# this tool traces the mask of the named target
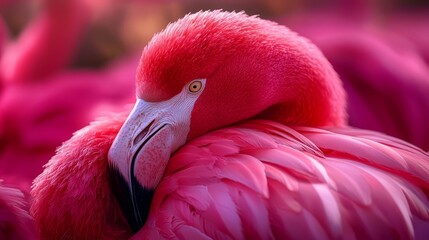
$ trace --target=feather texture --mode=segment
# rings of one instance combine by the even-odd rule
[[[289,128],[273,122],[258,120],[219,130],[190,142],[173,156],[157,191],[148,222],[134,238],[139,239],[151,236],[185,239],[198,233],[198,238],[229,239],[242,239],[246,238],[261,239],[287,238],[298,239],[338,239],[342,238],[361,239],[397,238],[410,239],[416,237],[415,232],[420,232],[429,226],[428,176],[429,166],[428,154],[396,138],[386,138],[384,134],[364,130],[339,128],[319,129],[305,127]],[[172,226],[166,235],[164,226]],[[280,139],[279,135],[294,137]],[[236,173],[232,178],[229,172]]]
[[[428,180],[429,162],[428,154],[400,140],[375,132],[350,128],[330,128],[320,129],[305,127],[290,128],[271,121],[253,120],[199,137],[177,151],[172,157],[162,180],[155,193],[147,223],[133,238],[138,239],[193,239],[272,239],[279,238],[302,239],[369,239],[392,238],[411,239],[428,234],[429,220]],[[131,236],[131,232],[126,224],[110,191],[107,179],[107,151],[126,116],[122,116],[109,120],[101,120],[80,131],[60,148],[43,173],[35,181],[32,194],[35,198],[31,209],[42,238],[87,238],[116,239]],[[87,142],[80,148],[76,148],[76,143]]]
[[[188,97],[198,97],[189,114],[190,123],[185,125],[167,118],[166,125],[190,126],[186,141],[180,141],[179,149],[155,148],[163,153],[162,158],[145,157],[143,145],[152,139],[153,133],[140,146],[136,140],[147,127],[141,120],[150,114],[136,107],[128,119],[137,118],[136,122],[126,120],[118,137],[114,139],[125,120],[125,115],[100,121],[80,131],[60,148],[34,183],[33,189],[34,203],[31,209],[42,238],[76,238],[105,239],[130,237],[131,233],[120,212],[108,183],[107,154],[114,157],[114,163],[131,161],[131,171],[126,168],[120,174],[133,178],[116,197],[120,200],[131,186],[134,210],[142,203],[134,184],[154,188],[158,183],[147,185],[147,179],[138,179],[133,170],[135,166],[151,169],[148,175],[161,179],[152,198],[144,200],[151,201],[149,216],[143,227],[132,238],[137,239],[341,239],[422,239],[429,234],[429,157],[427,153],[403,141],[374,132],[345,127],[345,95],[336,73],[315,46],[284,27],[240,13],[213,11],[189,15],[168,27],[151,41],[143,52],[137,72],[137,103],[163,101],[177,94],[190,94],[185,87],[189,80],[204,77],[204,91]],[[164,172],[152,166],[155,161],[169,162]],[[140,158],[148,161],[143,165],[135,165]],[[165,141],[173,141],[176,136],[173,132]],[[158,110],[173,114],[162,106]],[[163,115],[156,114],[154,118],[158,121]],[[286,127],[294,125],[308,127]],[[248,120],[255,118],[268,120]]]
[[[45,167],[44,172],[35,179],[32,188],[32,193],[34,200],[31,207],[31,211],[41,238],[46,239],[124,239],[130,236],[130,230],[126,223],[110,189],[107,167],[107,153],[119,129],[127,116],[123,114],[102,119],[79,131],[58,150],[56,154]]]
[[[32,220],[27,210],[29,204],[25,201],[24,196],[20,190],[4,186],[0,179],[0,239],[16,240],[27,239],[35,239],[33,224]]]

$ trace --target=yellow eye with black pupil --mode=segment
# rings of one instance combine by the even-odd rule
[[[200,90],[202,87],[202,82],[200,81],[196,81],[192,82],[189,86],[189,91],[193,93],[195,93],[199,91],[200,91]]]

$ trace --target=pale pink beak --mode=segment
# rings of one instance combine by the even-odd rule
[[[119,132],[110,149],[108,155],[111,185],[116,198],[132,228],[136,231],[142,227],[149,213],[150,204],[155,189],[163,176],[166,167],[172,153],[185,143],[190,129],[190,120],[193,107],[200,94],[190,94],[187,86],[180,93],[168,100],[159,102],[147,102],[141,99],[138,99],[132,111]]]

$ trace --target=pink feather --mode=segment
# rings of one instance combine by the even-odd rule
[[[345,236],[356,238],[400,237],[405,239],[415,237],[415,232],[425,231],[422,227],[414,223],[415,220],[429,221],[429,202],[426,194],[429,189],[428,180],[428,154],[404,144],[401,148],[387,148],[385,144],[358,136],[359,130],[353,129],[353,135],[348,135],[344,129],[327,129],[323,131],[311,128],[290,129],[267,121],[254,121],[249,123],[217,131],[194,140],[175,154],[155,195],[154,202],[148,222],[135,239],[143,238],[147,234],[168,238],[159,227],[159,221],[170,221],[178,218],[191,227],[200,229],[201,224],[223,230],[224,234],[232,238],[242,238],[233,231],[243,232],[262,239],[274,237],[281,238],[288,236],[293,239],[312,238],[317,237],[329,239]],[[218,144],[224,144],[228,150],[231,144],[238,146],[242,145],[239,139],[255,138],[254,131],[259,131],[259,138],[277,145],[276,151],[289,154],[271,154],[269,145],[259,146],[253,151],[247,151],[240,147],[234,155],[228,151],[225,155],[218,151],[213,153],[210,149],[212,145],[219,149]],[[233,179],[218,174],[217,166],[222,166],[222,172],[237,171],[235,163],[243,160],[239,153],[259,161],[258,165],[247,165],[253,170],[248,174],[257,174],[260,181],[260,186],[252,184],[252,177]],[[277,146],[290,145],[290,139],[281,141],[269,131],[280,128],[285,135],[298,135],[307,142],[311,142],[320,148],[321,154],[303,153],[299,148],[281,148]],[[304,174],[301,167],[302,153],[308,158],[307,169],[320,172],[321,178],[314,178],[314,174]],[[403,166],[401,158],[397,158],[392,152],[402,155],[405,150],[413,154],[413,159],[407,159],[408,166]],[[188,213],[198,216],[203,223],[195,223],[177,211],[184,211],[185,205]],[[219,215],[234,213],[238,212],[233,223],[225,223]],[[217,207],[219,203],[228,203],[236,206],[225,212]],[[363,130],[363,135],[384,138],[383,134]],[[172,170],[170,166],[178,165],[181,161],[186,162],[186,168]],[[331,137],[355,140],[343,145],[341,140],[331,141]],[[219,237],[212,231],[205,231],[207,237],[215,238]],[[386,157],[380,158],[367,155],[374,151]],[[169,234],[180,239],[181,235],[172,229]],[[297,227],[300,231],[290,225],[299,222],[306,225]],[[303,141],[295,140],[296,146],[307,144]],[[176,184],[175,190],[169,188],[172,180]],[[194,189],[205,188],[196,195]],[[192,157],[193,161],[189,161],[189,152],[193,153]],[[216,158],[216,165],[211,164],[212,158]],[[191,199],[198,195],[198,203]],[[201,207],[201,200],[209,203]],[[286,168],[283,162],[292,162]],[[268,186],[268,196],[263,193]],[[214,195],[220,201],[212,201]],[[368,166],[369,157],[373,162]],[[228,144],[221,139],[229,139]],[[354,149],[352,157],[349,149]],[[184,178],[189,180],[185,181],[176,181]],[[225,225],[229,226],[230,230],[225,229]],[[171,218],[164,217],[167,213]],[[166,193],[164,189],[171,189]],[[210,140],[212,144],[206,144]],[[163,216],[162,220],[157,216]]]
[[[9,37],[6,27],[0,18],[0,176],[6,183],[14,186],[28,194],[32,180],[42,172],[42,167],[55,153],[55,149],[64,141],[70,138],[73,132],[85,126],[97,116],[113,111],[121,111],[127,108],[125,105],[133,99],[133,83],[123,79],[133,79],[139,56],[131,56],[118,60],[102,69],[94,70],[63,70],[72,59],[88,18],[88,7],[79,1],[64,1],[46,0],[41,2],[41,11],[15,40]]]
[[[116,116],[112,116],[107,120],[101,120],[75,133],[74,137],[59,148],[56,156],[47,164],[43,173],[36,178],[32,194],[45,197],[35,197],[31,207],[31,212],[35,219],[36,227],[44,230],[39,233],[41,238],[45,239],[54,238],[59,238],[66,233],[69,238],[74,239],[123,239],[130,236],[130,230],[124,220],[108,184],[106,153],[124,120],[125,114]],[[70,176],[71,172],[78,173]]]
[[[0,179],[0,239],[8,239],[12,240],[27,239],[36,239],[34,232],[33,222],[27,210],[28,204],[24,199],[24,195],[19,190],[12,188],[4,186]]]
[[[253,121],[217,131],[194,140],[177,152],[170,161],[164,177],[155,194],[151,212],[147,223],[134,239],[145,239],[149,236],[160,238],[186,238],[192,236],[227,239],[237,239],[253,236],[264,238],[287,236],[294,239],[315,238],[329,239],[344,236],[374,239],[385,237],[414,238],[427,231],[429,217],[428,186],[429,155],[397,139],[390,139],[379,133],[354,129],[332,128],[323,130],[305,127],[293,129],[268,121]],[[59,153],[47,167],[44,174],[37,178],[33,194],[50,196],[49,200],[36,198],[31,210],[39,227],[43,226],[42,236],[55,236],[61,232],[68,232],[70,237],[84,236],[72,234],[97,233],[103,235],[92,235],[109,239],[111,229],[126,229],[122,220],[115,222],[106,221],[112,218],[112,209],[118,210],[114,201],[104,197],[110,195],[105,171],[107,148],[121,125],[123,118],[117,120],[105,119],[78,133],[60,149]],[[243,140],[255,135],[258,131],[260,140],[249,152],[249,146],[243,147]],[[51,209],[52,204],[71,214],[72,219],[57,216],[57,208]],[[80,185],[78,191],[65,194],[60,188],[70,189],[63,184]],[[230,176],[227,172],[240,171],[248,177]],[[343,139],[354,139],[347,144],[340,144],[341,140],[331,141],[332,137]],[[392,152],[406,156],[408,165],[402,165],[403,159],[396,157]],[[299,136],[293,139],[280,139],[278,134]],[[316,147],[321,150],[301,152],[304,144],[310,149]],[[373,157],[367,153],[374,151],[383,158]],[[88,146],[81,146],[81,138],[85,138]],[[244,165],[243,161],[257,161],[249,165]],[[272,154],[274,144],[278,153]],[[223,146],[227,149],[224,153],[220,150]],[[258,183],[253,182],[256,177],[260,179]],[[305,169],[301,167],[305,158]],[[68,172],[83,173],[69,175]],[[368,141],[368,135],[374,138]],[[243,172],[240,168],[249,169]],[[76,149],[76,144],[82,147]]]
[[[0,175],[8,184],[12,184],[26,192],[29,191],[32,180],[41,173],[42,167],[54,153],[58,145],[72,136],[73,131],[86,125],[97,116],[113,111],[121,111],[129,108],[126,104],[132,100],[132,81],[124,81],[124,78],[133,79],[136,58],[132,58],[120,60],[104,70],[64,72],[46,79],[43,83],[23,84],[9,84],[0,96],[0,142],[2,151],[0,151]],[[17,108],[26,110],[17,112]]]
[[[289,114],[299,114],[295,116],[283,116],[284,111],[290,110],[288,105],[284,108],[272,108],[257,117],[274,118],[270,120],[249,120],[202,135],[190,141],[173,154],[153,198],[148,219],[142,229],[133,235],[123,217],[108,183],[107,153],[126,118],[125,114],[99,120],[75,134],[69,141],[65,142],[34,182],[32,193],[34,200],[31,210],[42,238],[60,238],[65,235],[71,238],[114,239],[131,237],[135,239],[243,239],[247,238],[268,239],[337,239],[341,238],[358,239],[424,239],[429,233],[429,155],[417,147],[398,139],[380,133],[343,126],[344,119],[342,90],[334,72],[322,55],[305,40],[286,30],[285,36],[292,39],[285,51],[290,51],[293,60],[307,60],[298,63],[292,60],[293,69],[299,66],[301,71],[294,72],[302,81],[310,77],[316,85],[326,78],[333,81],[313,87],[312,92],[324,90],[319,96],[328,98],[320,108],[302,108],[297,104]],[[166,88],[165,84],[156,82],[156,77],[147,80],[161,88],[146,88],[154,99],[169,96],[187,79],[175,79],[175,86],[165,92],[152,90]],[[245,26],[249,20],[258,30],[257,18],[237,19],[246,15],[214,12],[205,12],[200,15],[209,18],[219,13],[219,18],[234,19]],[[286,126],[290,117],[297,121],[312,117],[315,112],[302,112],[303,109],[320,111],[320,120],[304,122],[305,127]],[[152,51],[153,56],[170,67],[169,47],[160,40],[156,44],[162,45],[165,52]],[[276,78],[278,73],[261,66],[253,57],[248,62],[258,69],[260,75]],[[271,97],[258,87],[257,92],[265,96],[262,100],[247,92],[243,94],[257,99],[258,108],[264,109],[263,102]],[[142,61],[140,70],[146,67],[154,71],[146,77],[157,76],[162,68]],[[159,36],[154,39],[166,38],[180,45],[182,39],[167,38],[174,31],[182,32],[187,29],[179,26],[173,31]],[[266,28],[272,27],[278,31],[283,27],[264,22],[263,34],[256,36],[261,37],[271,34]],[[206,119],[211,120],[212,109],[200,108]],[[249,72],[226,68],[240,77]],[[143,76],[146,72],[138,72],[138,83],[146,80]],[[229,109],[233,119],[238,118],[240,112]],[[254,53],[250,46],[240,45],[247,51]],[[216,41],[210,50],[214,52],[218,50]],[[227,123],[229,116],[217,116]],[[299,98],[308,93],[300,89]],[[258,83],[255,77],[247,86]],[[215,105],[220,112],[227,107]],[[246,118],[251,115],[252,109],[248,108]],[[310,96],[306,101],[318,103]],[[212,89],[212,94],[219,93],[220,89]],[[199,129],[201,133],[214,126]],[[190,76],[196,72],[185,71]],[[319,126],[332,124],[337,127]],[[180,76],[181,71],[172,71]],[[332,110],[329,115],[323,110]],[[333,98],[328,92],[336,94]],[[186,62],[189,58],[179,59]],[[252,74],[243,76],[251,78]]]
[[[429,113],[429,98],[427,92],[429,92],[429,56],[426,45],[429,40],[426,29],[429,22],[428,18],[420,14],[397,14],[386,19],[386,23],[382,28],[379,24],[351,18],[345,18],[341,13],[333,12],[326,12],[318,13],[313,12],[302,15],[298,15],[280,21],[312,40],[322,51],[343,80],[345,89],[348,95],[348,109],[350,125],[371,130],[380,131],[407,141],[429,151]]]

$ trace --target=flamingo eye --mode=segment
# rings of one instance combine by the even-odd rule
[[[202,88],[203,84],[200,80],[196,80],[192,82],[189,85],[189,92],[194,93],[199,92]]]

